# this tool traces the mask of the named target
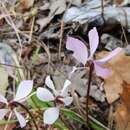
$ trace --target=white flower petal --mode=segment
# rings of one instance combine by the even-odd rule
[[[47,76],[45,80],[45,84],[51,89],[54,91],[55,91],[54,83],[53,82],[50,77],[51,76]]]
[[[18,112],[17,113],[16,109],[14,109],[14,112],[20,124],[21,129],[22,128],[26,126],[26,121],[24,117]]]
[[[56,90],[53,82],[50,77],[51,76],[47,76],[45,80],[45,84],[51,89],[52,89],[55,96],[59,95],[58,91]]]
[[[73,99],[72,97],[67,97],[65,98],[59,99],[63,101],[65,106],[68,106],[72,103]]]
[[[64,97],[68,95],[68,87],[71,83],[71,81],[67,80],[64,82],[63,88],[60,95]]]
[[[0,109],[0,119],[1,121],[4,117],[9,111],[8,109]]]
[[[48,89],[39,87],[36,92],[36,94],[39,99],[43,101],[53,101],[54,100],[54,96],[53,95]]]
[[[52,124],[58,119],[59,115],[59,108],[55,107],[53,107],[48,109],[44,112],[43,117],[45,125],[46,124],[50,124],[51,125]]]
[[[8,104],[7,100],[4,96],[0,94],[0,102],[7,104]]]
[[[19,84],[18,89],[16,93],[16,95],[14,99],[14,101],[19,101],[20,103],[20,99],[22,103],[23,99],[27,97],[31,92],[33,88],[33,81],[31,80],[25,80],[23,81]]]

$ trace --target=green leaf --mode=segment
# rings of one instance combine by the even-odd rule
[[[0,125],[13,124],[17,122],[17,120],[8,120],[10,121],[4,120],[0,120]]]
[[[61,110],[68,119],[72,119],[78,122],[87,126],[88,127],[87,123],[86,125],[86,120],[81,116],[75,112],[67,109],[61,109]],[[89,123],[89,127],[94,129],[95,130],[105,130],[103,127],[98,124],[97,124],[94,122],[90,120]]]
[[[91,121],[89,125],[91,125],[89,126],[95,130],[105,130],[105,129],[95,123]]]
[[[29,105],[33,108],[35,109],[40,108],[47,108],[52,106],[54,104],[51,102],[44,102],[38,99],[36,95],[35,93],[33,96],[30,96],[32,97],[27,100],[28,104]]]
[[[78,114],[73,111],[66,109],[61,109],[61,110],[67,118],[72,119],[79,122],[83,124],[86,124],[86,120],[83,118]]]
[[[54,127],[58,128],[60,130],[69,130],[65,125],[59,118],[54,124]]]

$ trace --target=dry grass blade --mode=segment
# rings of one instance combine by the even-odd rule
[[[3,14],[4,15],[7,17],[4,17],[6,21],[14,30],[18,39],[19,43],[21,49],[19,59],[21,59],[20,56],[21,58],[22,49],[22,45],[20,36],[18,30],[13,21],[9,14],[10,14],[8,10],[4,4],[3,2],[0,2],[2,7],[1,10],[1,11]]]

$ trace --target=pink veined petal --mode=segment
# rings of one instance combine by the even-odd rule
[[[63,88],[61,91],[61,94],[60,95],[64,97],[68,95],[68,86],[72,83],[68,80],[67,79],[64,83]]]
[[[114,49],[110,54],[101,59],[95,61],[99,64],[104,64],[104,63],[109,61],[110,60],[115,56],[122,51],[122,48],[118,47],[119,48]]]
[[[111,71],[109,69],[101,67],[98,63],[94,62],[94,64],[96,75],[101,77],[106,78],[111,74]]]
[[[36,94],[39,99],[43,101],[53,101],[54,100],[54,96],[53,95],[48,89],[39,87],[36,92]]]
[[[18,87],[15,98],[14,97],[14,101],[19,101],[20,103],[20,99],[22,103],[23,99],[27,97],[31,92],[33,88],[33,81],[31,80],[25,80],[21,82]]]
[[[44,123],[47,124],[51,125],[52,124],[58,119],[59,115],[59,108],[55,107],[51,107],[53,108],[48,108],[44,113],[43,115]]]
[[[14,109],[14,112],[20,124],[21,129],[22,128],[26,126],[26,121],[24,117],[18,112],[17,113],[16,109]]]
[[[88,58],[88,52],[87,48],[83,42],[77,39],[72,37],[68,37],[67,39],[66,46],[67,49],[73,51],[73,55],[75,59],[76,58],[79,62],[84,64],[85,65]]]
[[[0,109],[0,119],[1,121],[4,117],[9,111],[8,109]]]
[[[7,104],[8,104],[7,100],[4,96],[0,94],[0,102]]]
[[[99,42],[99,38],[98,33],[96,27],[95,27],[89,31],[88,35],[89,39],[90,51],[90,58],[92,58],[98,46]]]
[[[67,96],[69,97],[62,98],[59,100],[63,101],[65,106],[68,106],[72,103],[73,99],[74,98]]]

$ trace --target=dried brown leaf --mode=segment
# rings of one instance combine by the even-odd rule
[[[130,84],[128,84],[125,82],[123,82],[123,91],[121,95],[121,104],[118,104],[116,109],[114,117],[115,117],[116,126],[116,130],[129,130],[130,128]]]
[[[123,89],[122,88],[123,81],[127,82],[126,83],[130,84],[130,56],[126,56],[124,51],[121,52],[121,53],[114,57],[113,58],[112,60],[105,64],[105,68],[106,67],[112,70],[112,74],[106,79],[104,79],[104,87],[106,94],[107,99],[109,103],[111,103],[117,99],[119,98],[119,94],[121,94]],[[102,57],[105,55],[108,55],[108,52],[102,52],[97,56]]]
[[[123,81],[128,82],[126,83],[130,84],[130,68],[129,70],[130,66],[130,56],[126,56],[124,51],[121,51],[123,52],[119,54],[109,62],[110,64],[117,73],[117,75],[120,75]]]
[[[114,117],[116,124],[116,130],[130,130],[130,112],[129,114],[128,110],[124,104],[120,104],[120,106],[119,104],[114,115]]]
[[[114,0],[114,3],[119,6],[121,6],[129,4],[130,1],[128,0]]]
[[[123,81],[119,75],[114,71],[113,71],[111,76],[107,79],[105,79],[104,87],[106,95],[106,97],[109,103],[111,103],[120,97],[119,96],[119,95],[122,91],[122,85]]]
[[[41,18],[36,21],[36,23],[40,26],[39,31],[39,32],[43,31],[41,30],[48,25],[52,19],[52,17],[48,17],[50,16],[42,18]]]
[[[24,11],[32,7],[34,3],[34,0],[20,0],[19,11],[23,12]]]
[[[125,81],[123,84],[123,91],[121,95],[121,100],[122,98],[123,102],[127,108],[130,113],[130,84],[127,84]]]

